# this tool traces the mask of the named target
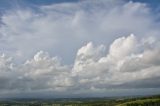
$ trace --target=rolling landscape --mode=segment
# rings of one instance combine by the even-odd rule
[[[160,95],[153,95],[151,96],[146,96],[128,97],[110,97],[92,98],[65,98],[47,99],[26,99],[28,98],[22,99],[23,98],[17,99],[4,99],[0,101],[0,106],[160,106]]]

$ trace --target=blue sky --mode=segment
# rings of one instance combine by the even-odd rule
[[[10,6],[14,6],[14,4],[18,3],[22,4],[21,3],[27,6],[28,5],[46,5],[54,3],[58,3],[71,2],[77,2],[81,0],[11,0],[13,1],[7,0],[1,0],[0,3],[0,7],[3,8],[9,8]],[[139,2],[146,3],[150,5],[154,8],[160,5],[160,1],[158,0],[127,0],[125,1],[130,1]]]
[[[133,95],[141,95],[156,94],[160,92],[160,56],[159,58],[160,50],[160,27],[159,0],[135,0],[131,1],[127,0],[11,0],[0,0],[0,84],[0,97],[5,97],[9,96],[16,97],[40,97],[41,95],[45,95],[45,97],[65,97],[86,97],[89,95],[102,97],[106,96]]]
[[[12,2],[13,3],[14,2],[25,2],[33,4],[37,4],[41,5],[55,3],[69,2],[73,2],[82,1],[80,0],[12,0]],[[159,2],[159,0],[125,0],[128,1],[141,2],[148,3],[152,5],[159,5],[160,0]],[[1,0],[0,3],[1,1],[1,5],[3,5],[10,4],[11,2],[10,0]]]
[[[21,3],[19,4],[23,3],[27,5],[46,5],[54,3],[58,3],[69,2],[76,2],[80,0],[11,0],[13,1],[7,0],[1,0],[0,3],[1,7],[3,7],[7,8],[15,3]]]

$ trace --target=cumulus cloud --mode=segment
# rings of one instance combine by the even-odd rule
[[[133,34],[129,35],[131,36],[126,37],[122,37],[117,39],[110,45],[110,49],[108,54],[105,56],[100,58],[96,61],[90,61],[90,57],[86,58],[82,62],[81,58],[80,60],[75,60],[74,70],[73,71],[79,70],[80,67],[81,69],[82,70],[77,72],[77,76],[80,76],[79,82],[82,83],[86,84],[86,83],[90,85],[90,87],[95,86],[99,88],[99,87],[106,88],[123,87],[132,88],[135,82],[148,81],[148,79],[152,80],[154,82],[147,82],[151,84],[147,85],[149,86],[145,86],[146,88],[155,87],[159,86],[158,81],[157,79],[157,84],[155,84],[153,79],[155,78],[159,78],[159,74],[158,73],[159,67],[158,63],[159,59],[154,57],[158,57],[158,54],[159,48],[145,48],[145,50],[141,51],[140,50],[144,45],[142,47],[142,42],[139,42]],[[79,57],[79,51],[84,50],[83,53],[84,51],[87,55],[86,48],[87,50],[90,44],[90,43],[80,49],[77,54],[77,57]],[[139,86],[135,85],[137,88],[141,86],[142,87],[139,83]],[[89,61],[87,65],[87,63],[84,62]],[[77,63],[81,63],[81,64],[77,64]],[[89,47],[91,48],[93,48],[94,47]],[[86,64],[82,64],[82,63],[84,63]]]
[[[6,93],[6,94],[11,93],[20,93],[29,92],[27,93],[33,92],[33,93],[42,91],[42,93],[48,91],[48,92],[51,91],[56,93],[54,94],[58,94],[55,92],[62,92],[66,91],[66,89],[74,85],[74,80],[71,79],[70,70],[68,66],[65,66],[61,65],[60,60],[56,57],[51,57],[45,52],[41,51],[36,54],[35,55],[32,60],[27,60],[24,64],[18,65],[13,67],[10,58],[4,57],[4,55],[1,56],[2,59],[0,60],[1,64],[0,63],[1,70],[0,75],[1,73],[0,79],[1,83],[0,90]]]
[[[160,60],[159,56],[160,52],[159,41],[159,22],[156,21],[157,16],[153,15],[150,7],[146,3],[119,1],[114,0],[112,1],[101,0],[99,1],[90,0],[86,1],[83,1],[71,3],[63,3],[47,5],[37,6],[36,10],[32,8],[26,9],[15,9],[6,11],[1,17],[0,36],[0,54],[5,53],[0,56],[0,90],[7,94],[15,93],[15,95],[29,95],[41,93],[59,95],[77,95],[91,93],[96,95],[101,93],[105,94],[105,92],[114,94],[114,90],[118,89],[123,92],[129,89],[159,89],[160,77],[159,71],[160,67]]]
[[[131,34],[130,36],[126,37],[122,37],[115,40],[110,46],[109,52],[105,56],[106,51],[105,50],[105,46],[103,45],[96,46],[91,42],[82,47],[77,51],[77,55],[73,66],[62,65],[58,57],[50,57],[48,53],[41,51],[34,55],[33,59],[27,60],[24,64],[14,65],[12,59],[4,55],[1,56],[0,63],[1,74],[0,79],[1,83],[0,90],[7,93],[24,92],[28,93],[33,92],[33,93],[37,92],[51,92],[57,95],[57,92],[64,93],[64,95],[70,93],[71,95],[87,93],[96,92],[100,93],[105,92],[112,89],[142,89],[159,88],[160,75],[159,72],[160,67],[159,64],[160,58],[158,58],[159,53],[160,49],[159,47],[150,48],[150,47],[146,48],[145,44],[141,40],[137,40],[135,35]],[[142,47],[146,49],[142,51],[138,50],[142,48]],[[159,43],[158,41],[153,43]]]

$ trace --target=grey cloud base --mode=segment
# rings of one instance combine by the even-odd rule
[[[143,42],[138,41],[133,34],[127,37],[122,37],[115,40],[110,46],[109,53],[105,56],[103,56],[105,49],[105,45],[94,46],[92,42],[89,43],[78,50],[74,65],[71,67],[66,65],[62,65],[57,57],[50,57],[48,53],[41,51],[36,54],[31,60],[28,60],[23,64],[18,65],[12,62],[12,59],[4,55],[1,55],[0,60],[0,80],[1,84],[0,87],[0,91],[7,94],[11,93],[19,95],[19,93],[26,94],[30,97],[30,93],[37,95],[43,94],[47,95],[51,92],[50,94],[62,96],[68,95],[73,96],[87,93],[84,96],[94,93],[97,95],[103,93],[111,92],[120,90],[121,91],[126,92],[130,89],[135,89],[135,91],[139,89],[160,89],[160,63],[159,65],[160,58],[158,58],[160,53],[160,47],[156,46],[151,49],[152,45],[158,45],[160,43],[156,41],[150,43],[150,40]],[[139,49],[143,48],[143,50]]]

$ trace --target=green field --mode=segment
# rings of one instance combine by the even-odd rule
[[[0,106],[160,106],[160,95],[158,95],[156,96],[138,97],[127,97],[109,98],[76,98],[68,99],[70,98],[58,99],[37,99],[39,100],[33,99],[19,99],[1,100],[0,102]]]
[[[156,98],[154,99],[149,99],[139,100],[131,101],[120,104],[116,105],[117,106],[160,106],[160,98]]]

